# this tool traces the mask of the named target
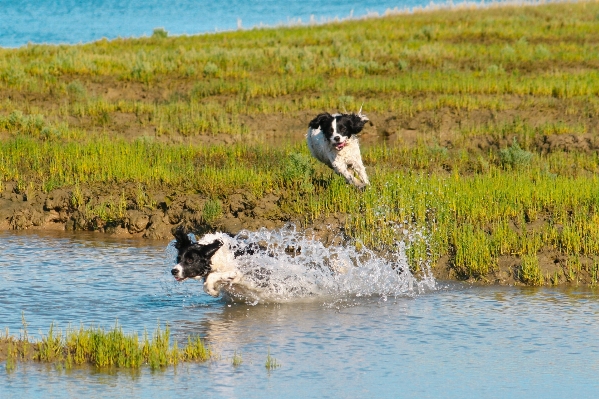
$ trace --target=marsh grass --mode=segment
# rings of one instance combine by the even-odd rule
[[[241,135],[250,132],[240,116],[292,114],[304,110],[358,109],[365,100],[368,113],[389,112],[404,117],[428,110],[436,112],[447,109],[462,115],[473,110],[501,110],[534,111],[538,105],[563,109],[573,118],[559,122],[558,131],[595,129],[584,119],[599,115],[599,80],[595,40],[599,33],[594,15],[599,14],[599,5],[595,0],[576,4],[566,3],[516,7],[493,7],[475,10],[459,8],[311,26],[245,30],[206,35],[170,37],[164,29],[156,28],[150,38],[105,40],[74,46],[29,45],[16,49],[0,49],[0,87],[8,94],[0,107],[0,117],[17,111],[32,119],[30,129],[39,129],[43,120],[50,136],[74,130],[68,126],[74,119],[97,131],[106,129],[123,114],[133,115],[138,127],[153,127],[157,136],[224,134]],[[94,88],[112,82],[128,82],[139,85],[147,91],[168,89],[168,95],[135,96],[131,99],[106,97]],[[54,100],[39,107],[31,105],[30,99],[48,96]],[[7,131],[24,128],[13,124]],[[491,124],[499,126],[504,122],[498,119]],[[25,96],[11,96],[16,91]]]
[[[538,258],[536,254],[531,255],[523,255],[521,259],[521,264],[519,272],[519,279],[527,285],[535,286],[539,286],[544,285],[545,281],[540,268]]]
[[[136,333],[125,333],[117,322],[113,329],[107,330],[95,327],[74,329],[69,326],[64,333],[56,330],[53,323],[47,334],[42,336],[39,341],[31,341],[26,331],[26,324],[20,340],[10,336],[7,331],[4,340],[8,342],[7,371],[14,369],[18,361],[33,359],[41,362],[58,364],[67,369],[77,365],[90,365],[100,368],[112,367],[137,369],[145,365],[155,369],[190,361],[203,362],[211,359],[212,351],[200,337],[188,337],[188,342],[183,348],[179,348],[177,341],[171,343],[170,330],[168,326],[164,329],[157,327],[151,336],[145,331],[141,336]]]
[[[270,350],[269,348],[267,355],[266,361],[265,364],[265,368],[269,371],[273,370],[277,368],[281,367],[281,365],[282,364],[278,363],[277,359],[272,356],[271,357]]]
[[[237,351],[235,351],[233,356],[232,359],[232,364],[234,367],[238,367],[239,366],[243,363],[243,359],[240,353],[237,353]]]

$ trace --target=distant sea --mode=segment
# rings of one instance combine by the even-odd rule
[[[90,42],[105,38],[150,36],[155,28],[163,28],[172,35],[191,34],[252,28],[263,25],[271,26],[315,22],[319,23],[336,18],[359,17],[375,13],[381,14],[390,9],[410,9],[429,5],[431,0],[242,0],[217,1],[209,0],[0,0],[0,47],[17,47],[30,43],[70,44]]]

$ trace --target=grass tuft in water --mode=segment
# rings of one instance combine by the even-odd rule
[[[236,352],[235,350],[232,360],[232,364],[235,368],[236,367],[240,366],[243,362],[243,360],[241,354]]]
[[[137,369],[145,365],[153,369],[157,369],[187,361],[203,362],[211,358],[212,352],[200,337],[189,337],[187,345],[181,350],[175,340],[171,345],[170,329],[167,325],[163,330],[159,324],[150,338],[146,330],[141,339],[137,333],[125,333],[119,324],[115,323],[114,329],[108,330],[94,327],[73,329],[69,327],[65,333],[56,330],[53,323],[47,334],[38,342],[30,341],[26,333],[19,339],[9,336],[7,332],[1,343],[8,345],[6,371],[14,370],[17,360],[34,360],[42,362],[55,364],[68,369],[76,365],[90,365],[100,368],[112,367]]]
[[[268,351],[266,360],[265,365],[266,369],[270,371],[275,369],[281,367],[281,365],[282,364],[278,363],[277,359],[270,355],[270,348]]]

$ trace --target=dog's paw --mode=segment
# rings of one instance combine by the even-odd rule
[[[229,285],[237,283],[241,280],[241,273],[239,273],[235,272],[223,278],[223,282],[229,284]]]
[[[211,287],[205,287],[204,291],[209,295],[213,297],[218,297],[220,293],[221,292]]]

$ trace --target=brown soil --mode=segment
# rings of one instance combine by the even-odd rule
[[[20,361],[29,361],[33,359],[38,352],[36,344],[27,344],[22,341],[14,339],[11,337],[6,338],[2,337],[0,340],[0,362],[4,361],[8,358],[9,352],[12,352],[14,358],[15,353]]]

